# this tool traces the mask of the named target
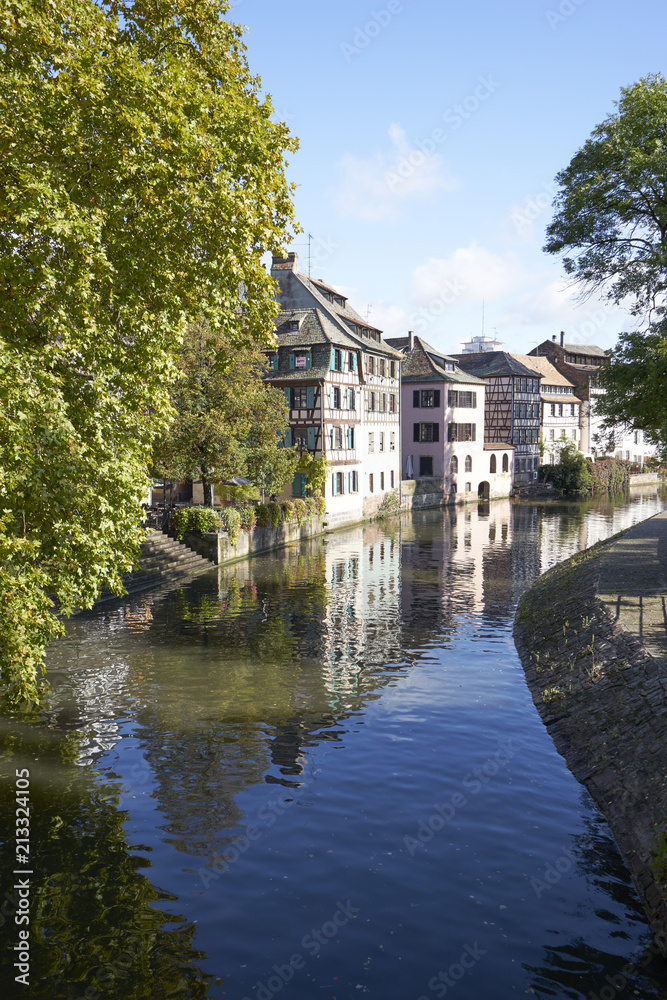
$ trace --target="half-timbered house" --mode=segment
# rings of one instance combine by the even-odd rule
[[[279,345],[283,344],[285,318],[297,312],[314,311],[326,322],[321,328],[332,338],[334,329],[341,340],[341,349],[358,353],[358,369],[354,373],[359,394],[355,404],[359,422],[355,427],[355,456],[359,463],[358,473],[357,492],[365,515],[376,513],[386,494],[400,487],[400,368],[401,354],[383,340],[381,331],[359,315],[349,304],[346,297],[331,286],[299,272],[297,253],[289,253],[286,258],[274,257],[271,272],[278,284],[277,298],[282,310],[278,320],[280,326]],[[337,471],[332,474],[327,493],[327,512],[330,521],[349,519],[359,504],[337,499],[339,482]],[[336,454],[338,461],[343,461],[340,448],[334,447],[325,452],[331,461]],[[325,389],[335,389],[336,369],[331,369]],[[343,369],[337,373],[341,377],[350,373],[342,356]],[[334,429],[334,444],[341,439]],[[341,380],[341,392],[346,387]],[[348,426],[343,423],[334,426]]]
[[[516,360],[540,372],[542,379],[540,388],[541,402],[541,424],[542,464],[554,464],[558,462],[561,448],[568,443],[580,447],[580,412],[581,400],[576,396],[574,384],[557,370],[546,357],[535,357],[511,353]]]
[[[514,480],[515,485],[522,485],[536,478],[540,460],[539,450],[541,401],[540,396],[540,373],[515,359],[511,354],[503,351],[452,355],[456,362],[463,370],[483,379],[486,383],[485,404],[485,440],[490,444],[513,444],[515,449]]]

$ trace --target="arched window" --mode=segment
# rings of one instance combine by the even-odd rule
[[[507,453],[506,452],[503,456],[502,463],[502,471],[504,472],[508,472],[509,466],[509,461]]]
[[[456,456],[452,456],[450,464],[450,471],[452,475],[458,474],[458,460]]]
[[[465,459],[465,472],[471,472],[472,470],[472,457],[468,454]]]
[[[497,466],[496,455],[492,453],[490,460],[490,473],[494,474],[497,470]]]

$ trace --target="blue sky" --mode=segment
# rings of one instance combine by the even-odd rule
[[[619,331],[632,325],[624,312],[594,298],[581,303],[565,282],[560,261],[541,252],[558,171],[613,108],[622,87],[651,72],[664,72],[667,8],[662,0],[522,0],[451,2],[444,0],[382,0],[375,4],[350,0],[236,0],[228,17],[245,25],[249,64],[301,145],[288,166],[288,178],[297,185],[295,213],[305,232],[294,239],[302,270],[307,271],[306,233],[312,233],[312,275],[330,282],[350,297],[351,305],[391,336],[413,329],[439,348],[454,353],[469,336],[484,332],[501,340],[508,350],[523,352],[563,329],[568,341],[612,347]]]

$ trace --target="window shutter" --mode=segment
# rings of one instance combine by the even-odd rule
[[[332,409],[334,408],[334,389],[330,387],[329,394],[329,408]]]
[[[435,389],[437,390],[434,390],[434,407],[439,409],[440,405],[440,390]]]
[[[314,386],[310,386],[306,388],[307,398],[307,409],[314,409]]]
[[[316,448],[316,441],[317,429],[314,427],[309,427],[307,430],[307,441],[308,449],[314,451]]]
[[[413,441],[418,442],[420,439],[420,427],[419,423],[413,423]]]
[[[336,473],[332,474],[332,495],[336,495]]]
[[[472,424],[471,431],[471,440],[474,441],[476,440],[476,424]]]
[[[357,357],[356,353],[352,353],[352,371],[356,372],[357,370]]]
[[[335,350],[332,346],[330,356],[330,370],[335,370]]]
[[[346,478],[344,474],[341,474],[341,492],[343,495],[346,491],[345,487],[346,485]]]
[[[435,443],[439,441],[439,424],[437,423],[433,423],[433,435],[432,439]]]
[[[291,389],[289,388],[284,388],[284,394],[286,403],[288,407],[291,407]]]
[[[294,353],[290,353],[290,370],[294,370],[295,368],[295,357]]]
[[[279,356],[276,352],[273,357],[273,370],[276,371],[279,369]]]
[[[413,408],[420,408],[420,394],[419,390],[413,390]]]
[[[285,433],[284,444],[286,448],[290,448],[292,445],[292,429],[289,427]]]
[[[349,390],[346,388],[343,395],[342,408],[346,410],[349,409]]]
[[[306,368],[311,370],[312,366],[312,353],[313,352],[309,351],[306,356]]]
[[[476,392],[472,392],[472,405],[475,409],[477,405],[477,396]]]

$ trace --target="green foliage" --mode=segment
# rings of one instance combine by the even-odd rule
[[[654,847],[651,853],[652,864],[657,883],[667,892],[667,823],[665,823],[662,829],[656,837]]]
[[[664,389],[667,384],[667,325],[664,321],[653,325],[646,334],[634,332],[621,334],[617,344],[611,353],[611,363],[600,371],[600,384],[606,391],[605,395],[596,399],[596,409],[612,423],[626,422],[645,433],[648,439],[659,446],[663,455],[667,452],[667,394]]]
[[[400,500],[398,490],[394,490],[386,493],[376,515],[376,519],[383,519],[397,515],[401,513]]]
[[[563,255],[566,272],[589,289],[593,289],[616,303],[625,302],[634,314],[646,314],[657,307],[658,313],[664,312],[664,294],[667,287],[667,200],[664,195],[667,178],[667,148],[665,144],[665,129],[667,125],[667,81],[659,74],[645,76],[633,85],[622,88],[616,111],[594,129],[591,136],[556,179],[561,188],[555,199],[556,216],[547,229],[546,252]]]
[[[3,164],[0,197],[0,510],[1,679],[12,699],[37,696],[35,674],[45,643],[62,629],[44,594],[54,594],[62,615],[92,604],[103,585],[120,594],[123,572],[133,566],[142,536],[142,508],[152,441],[164,433],[171,413],[167,390],[173,374],[173,354],[187,327],[201,318],[233,351],[265,342],[277,309],[273,283],[259,259],[265,250],[281,251],[292,217],[291,190],[284,177],[285,154],[296,147],[285,126],[271,121],[272,108],[246,67],[240,28],[224,20],[229,4],[220,0],[174,5],[161,0],[97,4],[90,0],[27,0],[21,5],[5,4],[0,19],[0,160]]]
[[[302,525],[308,517],[308,509],[303,499],[299,498],[295,498],[292,502],[293,511],[293,515],[299,525]]]
[[[238,512],[240,517],[241,526],[244,531],[249,532],[253,530],[257,522],[257,507],[249,505],[245,505],[238,508]]]
[[[239,512],[233,507],[227,507],[222,509],[220,516],[220,522],[228,534],[232,544],[236,544],[241,526],[241,517]]]
[[[171,478],[202,479],[204,486],[204,501],[210,504],[210,485],[240,474],[253,482],[251,488],[222,486],[224,496],[243,489],[245,498],[262,490],[271,493],[279,492],[292,477],[298,458],[295,450],[283,448],[282,443],[288,424],[288,413],[283,392],[263,381],[267,368],[265,355],[258,346],[235,347],[226,336],[217,334],[203,321],[189,327],[178,359],[179,374],[171,389],[171,401],[177,415],[168,432],[155,443],[153,473]]]
[[[627,488],[629,484],[630,467],[629,463],[613,458],[606,458],[595,462],[589,462],[589,470],[591,477],[591,492],[596,493],[606,492],[615,493]]]
[[[259,528],[265,528],[271,525],[271,512],[267,504],[259,504],[256,509],[257,515],[256,523]]]
[[[303,498],[305,504],[308,512],[310,515],[321,516],[325,513],[326,505],[326,501],[322,495],[315,495]]]
[[[308,493],[313,496],[323,496],[328,478],[330,468],[330,464],[324,455],[317,458],[313,455],[307,452],[302,452],[300,456],[296,467],[296,471],[306,474]]]
[[[544,481],[553,483],[556,488],[564,493],[573,493],[585,494],[591,490],[591,477],[587,461],[573,442],[569,442],[560,449],[558,464],[540,466],[540,476]]]
[[[283,518],[283,513],[280,506],[277,502],[271,501],[266,506],[269,513],[270,522],[270,526],[275,529],[281,522]]]
[[[187,531],[196,531],[204,533],[217,531],[221,523],[221,515],[211,507],[191,506],[177,509],[174,514],[174,522],[177,538],[182,541]]]
[[[280,505],[281,509],[281,520],[285,523],[289,523],[295,519],[295,509],[294,504],[290,501],[285,501]]]

